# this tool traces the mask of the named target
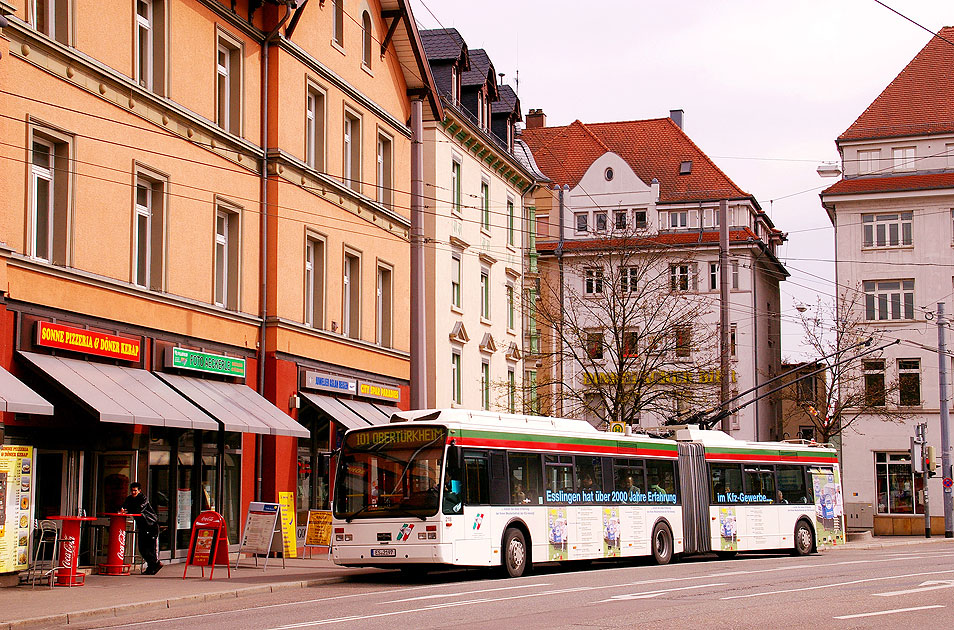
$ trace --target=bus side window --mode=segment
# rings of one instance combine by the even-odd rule
[[[598,500],[595,494],[597,490],[602,491],[602,459],[598,457],[586,456],[576,456],[576,474],[578,486],[577,490],[584,494],[583,502],[595,502]]]
[[[678,504],[677,486],[675,470],[675,462],[668,460],[662,460],[646,459],[646,465],[647,481],[649,489],[649,494],[648,498],[650,503],[665,504]]]
[[[744,482],[745,494],[749,496],[748,503],[770,503],[781,502],[776,495],[774,470],[772,466],[761,465],[763,466],[748,466],[744,467]]]
[[[737,495],[742,494],[742,477],[740,464],[710,464],[711,504],[734,504],[739,502]]]
[[[489,466],[487,455],[483,453],[464,452],[464,503],[468,505],[488,505],[490,501]]]
[[[781,498],[781,503],[796,504],[806,504],[810,503],[811,492],[806,483],[806,474],[805,467],[800,465],[780,465],[776,467],[777,484],[778,492]]]
[[[543,504],[541,460],[539,454],[521,453],[509,453],[510,488],[511,504]]]
[[[458,446],[452,446],[448,448],[445,471],[445,478],[443,490],[442,509],[443,513],[448,514],[457,514],[462,512],[463,493],[460,460],[460,450]]]
[[[545,461],[546,489],[552,492],[573,492],[574,486],[572,456],[556,455],[544,455]]]
[[[625,493],[626,500],[620,502],[632,504],[645,502],[644,491],[647,487],[645,483],[645,473],[643,461],[638,459],[619,459],[614,460],[615,491]],[[616,495],[618,501],[621,495]]]

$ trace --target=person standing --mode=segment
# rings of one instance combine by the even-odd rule
[[[138,546],[141,557],[148,564],[144,573],[148,575],[154,575],[163,567],[162,563],[158,559],[158,517],[157,513],[142,490],[140,482],[132,482],[130,486],[130,494],[123,503],[120,513],[136,514],[135,518],[138,537]]]

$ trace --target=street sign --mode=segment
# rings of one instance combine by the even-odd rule
[[[952,488],[953,485],[954,487],[954,481],[953,479],[949,477],[945,477],[943,481],[943,486],[946,488]]]

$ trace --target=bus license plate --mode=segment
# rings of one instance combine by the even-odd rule
[[[371,557],[396,557],[396,548],[372,548],[371,551]]]

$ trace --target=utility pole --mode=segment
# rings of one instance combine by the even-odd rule
[[[730,392],[729,388],[730,378],[729,317],[729,283],[728,262],[729,236],[727,212],[727,200],[721,200],[719,207],[720,242],[719,257],[720,287],[720,403],[724,404],[730,399]],[[731,418],[727,416],[722,419],[722,430],[727,433],[731,427]]]
[[[564,252],[564,237],[565,192],[569,190],[568,184],[562,187],[558,186],[559,220],[559,236],[558,245],[555,252],[558,261],[559,279],[560,318],[558,324],[558,337],[557,341],[560,345],[560,350],[557,355],[559,363],[558,406],[556,415],[563,418],[564,412],[564,363],[566,357],[563,326],[565,305],[565,285],[563,256]]]
[[[411,409],[423,409],[428,407],[427,376],[426,295],[424,249],[424,204],[423,115],[423,95],[411,100],[411,216],[410,243],[411,254],[410,355],[410,375]]]
[[[945,528],[945,538],[954,538],[954,496],[952,496],[952,483],[951,450],[949,419],[949,405],[947,387],[947,365],[946,338],[945,327],[947,323],[944,312],[944,302],[938,302],[937,309],[938,348],[939,372],[940,414],[940,430],[942,457],[941,468],[943,483],[943,504]]]

